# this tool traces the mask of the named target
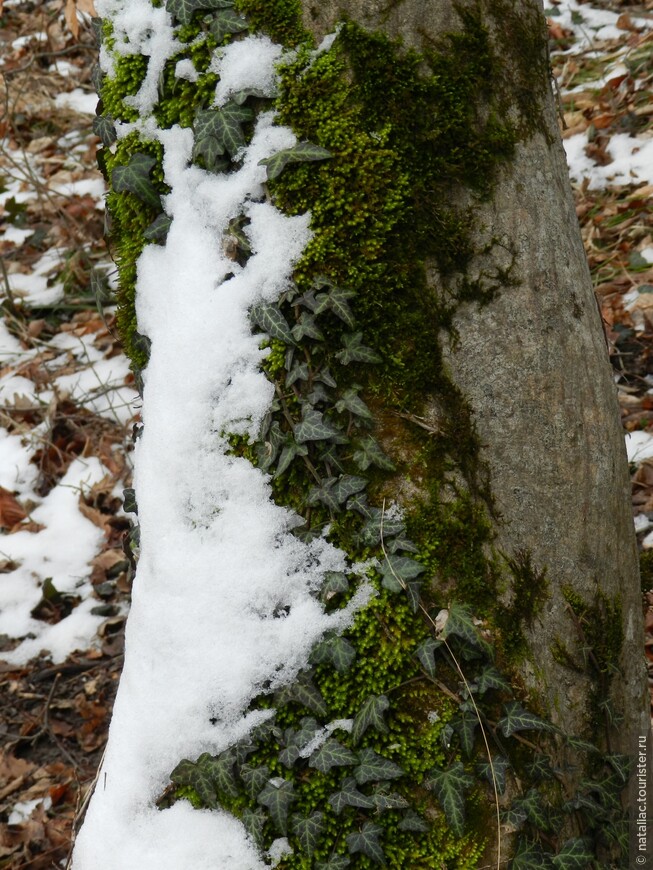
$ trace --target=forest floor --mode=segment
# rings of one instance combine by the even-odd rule
[[[107,296],[116,276],[104,242],[103,181],[95,165],[97,141],[91,127],[96,101],[90,78],[97,51],[85,12],[93,12],[92,0],[0,0],[0,496],[0,741],[0,870],[42,870],[67,864],[74,818],[93,779],[103,750],[122,661],[123,634],[133,568],[124,543],[131,524],[123,509],[122,490],[129,486],[133,427],[138,420],[138,395],[117,338]],[[601,9],[571,0],[549,0],[547,11],[563,131],[579,218],[616,380],[631,464],[633,511],[640,548],[653,554],[653,0],[635,5],[603,3]],[[653,664],[653,592],[645,593],[647,655]]]

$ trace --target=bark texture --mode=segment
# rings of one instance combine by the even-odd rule
[[[499,239],[514,259],[515,286],[507,287],[490,305],[465,304],[455,316],[456,341],[447,342],[450,374],[470,402],[491,475],[497,510],[498,544],[508,555],[527,548],[538,566],[546,568],[551,595],[530,630],[531,658],[522,670],[527,686],[541,699],[543,708],[568,734],[585,732],[592,676],[584,676],[555,660],[556,641],[583,646],[583,628],[562,592],[571,589],[591,607],[605,599],[621,606],[624,643],[617,662],[619,676],[611,681],[611,701],[619,722],[604,711],[609,750],[633,754],[639,734],[648,733],[645,671],[641,651],[642,624],[637,555],[628,496],[629,477],[615,391],[602,328],[577,221],[552,91],[544,78],[539,84],[544,108],[539,130],[518,145],[514,161],[502,167],[492,200],[475,206],[478,222],[486,239]],[[380,30],[420,51],[460,24],[453,3],[416,0],[388,3],[377,0],[326,0],[304,4],[304,23],[319,39],[330,31],[345,16],[369,29]],[[491,0],[481,4],[505,51],[512,38],[516,55],[521,49]],[[520,0],[514,4],[514,13],[532,16],[535,8],[543,25],[542,7],[538,0]],[[432,281],[438,290],[438,274],[433,270]]]

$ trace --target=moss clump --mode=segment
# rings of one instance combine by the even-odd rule
[[[236,0],[235,5],[236,9],[247,18],[253,31],[265,33],[274,41],[287,47],[291,48],[304,43],[312,43],[312,37],[302,25],[302,9],[301,0],[275,0],[271,2],[267,0]]]

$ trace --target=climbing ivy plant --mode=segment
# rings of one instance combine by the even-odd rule
[[[182,49],[163,71],[157,121],[193,128],[193,163],[211,174],[233,171],[259,112],[273,104],[257,90],[243,90],[219,108],[213,102],[217,78],[210,65],[214,49],[258,29],[297,48],[280,67],[276,117],[295,131],[299,143],[265,160],[268,197],[289,215],[311,211],[313,235],[289,287],[278,300],[251,308],[251,325],[269,351],[263,366],[276,394],[256,440],[231,435],[231,449],[269,475],[276,500],[293,508],[304,520],[294,533],[305,541],[324,534],[347,553],[351,565],[363,563],[376,594],[347,630],[323,637],[295,683],[260,695],[251,705],[266,718],[251,734],[219,755],[180,760],[159,806],[185,798],[198,807],[225,808],[239,818],[264,854],[279,837],[289,846],[277,865],[284,868],[479,867],[487,841],[497,841],[497,826],[515,835],[514,870],[617,866],[628,845],[617,796],[629,776],[626,758],[602,754],[590,741],[560,733],[513,684],[511,666],[524,649],[523,630],[547,596],[547,577],[532,565],[527,551],[502,557],[493,547],[491,491],[468,405],[448,377],[442,361],[442,335],[451,330],[452,315],[462,300],[485,304],[514,281],[510,266],[469,269],[477,255],[490,262],[498,239],[475,248],[473,211],[449,205],[453,187],[479,199],[491,193],[497,165],[510,157],[519,138],[532,132],[533,109],[509,122],[501,64],[493,54],[479,8],[459,10],[463,28],[423,57],[346,22],[330,48],[315,53],[294,0],[166,0]],[[164,244],[171,220],[162,211],[162,148],[134,133],[117,138],[115,123],[135,120],[126,97],[137,92],[146,70],[144,58],[116,55],[113,77],[98,81],[102,100],[94,128],[104,145],[99,162],[110,184],[111,238],[120,271],[119,323],[135,369],[147,365],[147,344],[138,333],[134,310],[136,262],[145,244]],[[328,612],[342,610],[355,592],[349,572],[328,572],[317,594]],[[243,265],[250,255],[244,214],[232,221],[224,242],[230,256]],[[588,760],[571,797],[563,783],[579,752]],[[190,58],[199,77],[193,82],[175,78],[176,63]],[[427,280],[427,260],[439,270],[438,288]],[[574,601],[579,625],[590,606]],[[111,26],[95,28],[111,48]],[[579,836],[558,836],[573,827]],[[562,643],[560,655],[575,656]]]

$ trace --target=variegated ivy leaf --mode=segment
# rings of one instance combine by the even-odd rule
[[[311,654],[311,661],[316,664],[332,663],[338,673],[345,673],[349,671],[356,657],[356,651],[350,642],[341,636],[336,635],[322,641],[315,646]],[[345,588],[338,591],[346,591],[348,585],[345,577]]]
[[[511,864],[512,870],[550,870],[551,867],[550,856],[543,852],[542,848],[538,843],[530,842],[522,842],[519,847],[515,855]],[[514,831],[520,828],[512,825]]]
[[[300,296],[295,302],[300,305],[315,313],[318,306],[314,290],[309,290]]]
[[[391,760],[380,755],[370,748],[365,748],[360,751],[358,756],[359,764],[354,771],[354,775],[356,782],[360,785],[364,784],[368,782],[394,779],[403,775],[404,771],[400,766]]]
[[[385,454],[372,436],[367,435],[356,442],[356,449],[353,456],[354,461],[359,468],[364,471],[373,465],[383,470],[392,471],[396,470],[395,466]]]
[[[318,770],[323,773],[328,773],[333,767],[342,766],[350,766],[356,764],[357,758],[355,754],[347,747],[342,744],[335,738],[328,738],[310,757],[309,766]]]
[[[316,864],[316,870],[346,870],[351,864],[351,860],[346,855],[334,855],[326,862],[321,862]]]
[[[328,403],[332,400],[325,387],[319,383],[315,383],[312,390],[308,395],[308,399],[312,406],[322,402],[324,403]]]
[[[295,340],[299,343],[305,336],[317,340],[324,340],[324,335],[317,325],[314,316],[303,310],[300,315],[299,321],[292,327],[292,334]]]
[[[521,807],[513,806],[501,813],[501,824],[506,827],[508,831],[512,832],[521,830],[527,819],[527,812]]]
[[[546,731],[553,730],[553,726],[542,719],[533,713],[527,710],[518,702],[514,701],[504,705],[505,716],[496,723],[506,738],[517,732],[525,730]]]
[[[451,602],[453,603],[449,606],[447,619],[443,629],[442,636],[447,639],[452,636],[456,636],[471,646],[481,648],[486,644],[480,636],[478,629],[474,622],[473,614],[469,608],[456,602]]]
[[[310,817],[302,817],[295,814],[291,820],[291,827],[292,831],[297,838],[304,852],[310,857],[314,854],[320,838],[325,829],[324,814],[316,810]]]
[[[252,307],[250,314],[250,318],[253,323],[265,332],[272,338],[277,339],[290,344],[294,343],[290,328],[285,318],[278,307],[272,303],[261,303]]]
[[[319,691],[312,681],[307,672],[303,672],[294,683],[280,689],[276,696],[279,704],[282,705],[289,702],[294,702],[304,707],[318,716],[322,717],[328,715],[328,708],[324,699]]]
[[[476,730],[479,723],[478,718],[474,715],[461,715],[451,723],[459,737],[462,750],[469,759],[472,755],[474,750]]]
[[[109,146],[117,140],[117,134],[112,116],[108,114],[102,114],[97,116],[93,119],[92,128],[94,134],[99,137],[104,146]]]
[[[320,381],[327,386],[332,388],[336,388],[337,384],[335,380],[327,367],[321,370],[316,376],[316,380]]]
[[[567,841],[563,846],[559,853],[552,858],[552,863],[556,870],[583,870],[595,859],[594,850],[589,847],[587,840],[580,838],[575,838]]]
[[[506,774],[510,767],[509,761],[503,756],[492,756],[492,766],[488,760],[477,761],[476,768],[480,774],[486,778],[490,785],[496,783],[498,794],[504,794],[506,786]]]
[[[270,157],[259,161],[259,165],[266,166],[268,180],[273,180],[279,177],[285,168],[289,163],[321,161],[333,157],[332,153],[326,149],[309,142],[302,142],[291,148],[280,151]]]
[[[284,836],[287,834],[287,827],[288,815],[291,804],[296,798],[292,781],[276,778],[269,781],[257,797],[258,803],[268,808],[273,823],[278,832]]]
[[[507,679],[492,665],[488,665],[480,674],[472,687],[480,696],[490,689],[498,689],[506,691],[511,691],[511,686]]]
[[[385,856],[380,842],[380,838],[383,832],[382,827],[371,822],[365,822],[360,831],[347,835],[347,843],[350,854],[360,853],[368,857],[381,866],[386,866]]]
[[[455,834],[462,836],[464,832],[465,812],[465,793],[470,789],[474,782],[472,777],[466,773],[462,762],[456,761],[447,770],[432,769],[425,781],[425,785],[435,793],[443,809],[447,820]]]
[[[390,581],[399,582],[402,589],[406,581],[413,580],[426,570],[424,565],[406,556],[388,554],[381,565],[381,570],[385,586],[386,580]]]
[[[629,756],[616,754],[612,754],[604,756],[604,761],[605,759],[615,772],[620,782],[625,785],[628,781],[632,768],[633,761]]]
[[[372,517],[372,509],[369,504],[365,493],[360,493],[349,499],[347,503],[347,510],[354,510],[363,516],[364,518],[369,519]]]
[[[367,421],[373,421],[373,415],[367,406],[357,394],[358,390],[354,387],[346,391],[337,402],[335,406],[337,411],[342,412],[346,410],[355,416]]]
[[[146,240],[161,243],[165,242],[170,227],[172,223],[172,218],[163,212],[148,226],[143,235]]]
[[[299,746],[292,744],[281,750],[278,757],[280,761],[286,768],[290,769],[295,763],[300,756],[300,750]]]
[[[551,828],[551,823],[542,801],[542,797],[536,788],[531,788],[526,795],[513,802],[513,808],[525,811],[529,821],[542,830],[547,830]]]
[[[340,791],[329,796],[328,801],[336,813],[339,814],[348,806],[366,809],[371,809],[375,806],[372,798],[359,791],[353,777],[346,777],[342,783]]]
[[[180,24],[189,24],[195,12],[201,10],[205,10],[224,9],[233,6],[233,0],[166,0],[166,10],[175,17]]]
[[[356,715],[354,721],[352,731],[352,737],[354,744],[358,743],[365,732],[371,727],[380,732],[387,732],[387,727],[384,720],[383,715],[388,709],[390,705],[388,698],[384,695],[371,695],[365,701]]]
[[[406,552],[419,553],[419,548],[403,534],[402,534],[386,543],[386,549],[390,552],[394,554],[402,551]]]
[[[324,505],[333,513],[339,512],[339,504],[334,492],[334,488],[336,480],[335,478],[330,478],[322,481],[319,486],[312,487],[309,491],[306,500],[308,505],[313,506],[320,504]]]
[[[180,786],[190,785],[195,774],[196,763],[184,758],[174,769],[170,775],[170,778],[173,783]]]
[[[347,300],[356,297],[356,292],[337,287],[332,285],[328,292],[319,294],[315,299],[315,306],[314,310],[316,314],[321,313],[326,310],[331,310],[352,329],[355,325],[355,319]]]
[[[103,86],[104,78],[103,72],[99,63],[93,65],[91,72],[91,83],[96,93],[100,94]]]
[[[245,18],[236,12],[235,9],[227,7],[219,10],[214,16],[210,26],[210,31],[219,46],[227,35],[243,32],[248,29],[248,24]]]
[[[335,444],[320,444],[319,455],[320,462],[325,463],[331,472],[345,473],[345,467],[342,461],[340,452]]]
[[[253,119],[253,112],[249,107],[230,101],[221,108],[199,111],[196,116],[193,128],[196,139],[212,136],[216,138],[223,149],[233,158],[239,150],[245,143],[245,136],[242,128],[242,124]]]
[[[322,413],[310,408],[305,408],[303,419],[295,428],[294,432],[296,441],[302,443],[313,441],[331,441],[335,443],[347,443],[347,439],[339,428],[325,419]]]
[[[111,175],[113,189],[118,192],[130,192],[134,194],[143,202],[155,210],[161,210],[160,196],[155,187],[150,177],[151,171],[156,164],[155,158],[139,152],[131,156],[129,163],[125,166],[119,166],[114,168]]]
[[[239,791],[234,773],[235,755],[232,750],[227,750],[215,758],[208,753],[203,753],[198,760],[198,766],[206,775],[210,777],[219,793],[233,798],[238,797]]]
[[[306,445],[299,445],[289,436],[285,441],[274,475],[275,479],[287,470],[296,456],[305,456],[309,453]]]
[[[367,480],[358,476],[350,475],[341,475],[337,480],[334,489],[334,494],[339,504],[343,503],[351,496],[363,490],[367,485]]]
[[[374,350],[362,344],[362,332],[356,333],[346,333],[342,335],[342,339],[343,349],[335,354],[336,358],[345,366],[353,362],[372,363],[379,363],[383,360]]]

